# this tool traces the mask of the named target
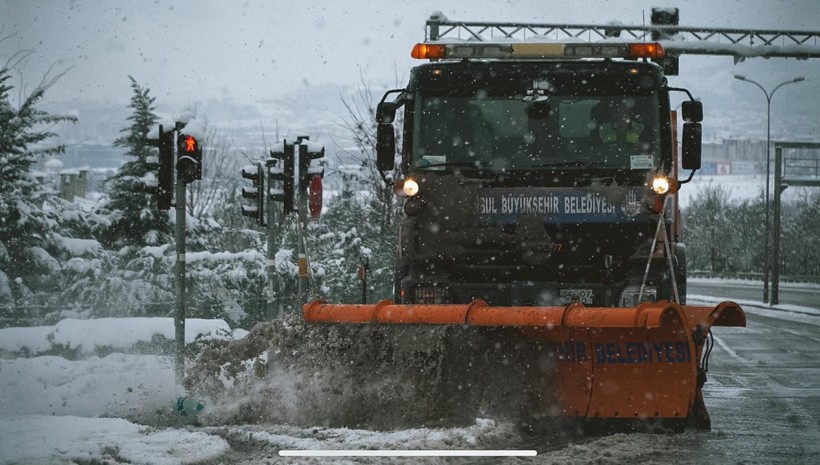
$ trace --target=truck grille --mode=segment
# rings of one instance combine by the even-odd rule
[[[604,228],[600,225],[564,225],[559,228],[553,225],[546,226],[537,241],[510,229],[473,227],[468,230],[452,230],[429,236],[423,235],[417,242],[417,263],[421,269],[431,269],[448,273],[450,279],[466,282],[478,282],[499,283],[521,280],[565,282],[599,282],[606,272],[623,275],[628,272],[628,258],[633,255],[638,244],[646,237],[646,225],[612,225]],[[604,260],[607,255],[611,256],[612,267],[607,271]]]
[[[418,285],[414,290],[414,302],[421,304],[442,304],[450,302],[449,290],[448,287],[442,286]]]

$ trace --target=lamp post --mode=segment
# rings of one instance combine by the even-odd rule
[[[771,100],[777,90],[786,85],[800,82],[806,79],[803,77],[798,77],[781,83],[774,87],[770,93],[759,83],[747,78],[743,75],[734,75],[734,78],[743,81],[753,84],[759,88],[765,95],[767,102],[767,134],[766,157],[765,217],[764,274],[763,303],[769,303],[769,281],[770,255],[769,251],[770,237],[770,223],[769,188],[770,166],[771,142],[770,128],[771,126]]]

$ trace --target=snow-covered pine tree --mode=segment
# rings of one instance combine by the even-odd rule
[[[150,96],[150,90],[140,85],[134,78],[129,76],[133,93],[129,106],[134,113],[127,119],[132,123],[120,131],[124,134],[114,141],[114,146],[127,148],[126,156],[132,158],[122,166],[115,175],[107,180],[109,200],[106,208],[113,212],[112,221],[106,239],[108,245],[118,248],[129,246],[138,248],[147,245],[157,245],[168,242],[171,236],[171,231],[167,214],[157,208],[156,198],[155,175],[149,168],[147,157],[156,155],[157,151],[148,144],[147,134],[157,125],[158,120],[153,105],[155,98]]]
[[[173,266],[174,260],[171,229],[168,213],[158,210],[156,200],[155,173],[150,169],[148,157],[157,155],[157,150],[148,144],[147,134],[158,125],[158,117],[154,114],[153,101],[149,89],[142,87],[134,78],[129,76],[133,93],[129,106],[134,112],[128,119],[131,124],[121,130],[122,136],[114,140],[114,145],[128,149],[125,155],[132,158],[122,166],[115,175],[107,179],[108,198],[101,203],[98,214],[106,218],[107,226],[99,233],[104,246],[117,252],[116,268],[96,287],[96,291],[90,295],[81,289],[75,289],[92,308],[94,316],[164,316],[172,314],[174,293]]]
[[[365,207],[360,191],[362,187],[361,171],[341,166],[339,172],[343,181],[342,190],[328,200],[326,210],[319,222],[311,225],[309,236],[311,240],[309,244],[311,255],[313,272],[317,287],[317,297],[332,302],[358,303],[361,298],[361,284],[357,278],[357,270],[368,250],[363,243],[362,234],[367,229],[365,216],[361,214]]]
[[[54,208],[43,208],[54,196],[32,176],[31,169],[39,157],[62,153],[64,146],[50,146],[45,142],[56,134],[39,127],[63,121],[76,121],[76,117],[51,115],[36,108],[47,89],[59,77],[44,81],[15,108],[10,96],[13,88],[8,82],[11,76],[8,69],[2,68],[0,72],[0,305],[6,304],[5,316],[19,317],[25,315],[10,315],[23,307],[14,304],[29,300],[31,296],[52,286],[54,273],[59,272],[60,266],[47,250],[52,248],[55,235],[59,233],[60,224]]]

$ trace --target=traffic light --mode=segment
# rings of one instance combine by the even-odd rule
[[[174,186],[173,177],[174,166],[173,159],[173,131],[167,132],[163,132],[163,126],[159,125],[159,134],[157,139],[148,139],[148,145],[159,148],[158,160],[157,187],[157,205],[159,210],[166,210],[171,208],[172,204],[172,195]]]
[[[312,145],[304,139],[300,144],[299,157],[299,167],[300,189],[304,190],[308,188],[314,176],[317,175],[323,178],[324,170],[323,166],[311,166],[312,160],[323,158],[325,153],[324,146]]]
[[[679,8],[656,8],[651,8],[651,15],[650,19],[652,25],[656,25],[677,26],[679,23]],[[673,35],[659,30],[653,30],[651,34],[652,41],[665,40],[671,40]]]
[[[652,8],[650,20],[652,25],[669,26],[677,26],[679,23],[679,8]],[[679,69],[679,57],[668,53],[664,58],[651,60],[662,66],[666,75],[678,75]],[[667,31],[663,31],[658,29],[653,29],[651,33],[652,41],[669,40],[673,39],[674,33],[671,34]]]
[[[189,183],[197,180],[201,180],[202,174],[202,149],[197,139],[191,135],[180,133],[177,140],[177,161],[176,165],[177,173],[177,179],[182,182]]]
[[[295,175],[294,144],[288,144],[285,140],[281,145],[270,151],[270,158],[267,163],[269,178],[270,179],[268,193],[271,200],[283,203],[283,209],[286,214],[294,211]],[[281,189],[273,187],[274,181],[281,181]]]
[[[250,206],[242,205],[242,215],[248,217],[255,218],[260,225],[265,225],[265,220],[264,177],[264,166],[260,163],[255,166],[249,165],[242,168],[242,177],[252,181],[252,187],[242,187],[242,197],[255,200],[255,206]]]

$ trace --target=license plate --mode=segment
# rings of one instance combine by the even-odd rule
[[[559,296],[563,304],[568,304],[573,301],[577,301],[587,305],[593,304],[593,291],[590,289],[559,289]]]

